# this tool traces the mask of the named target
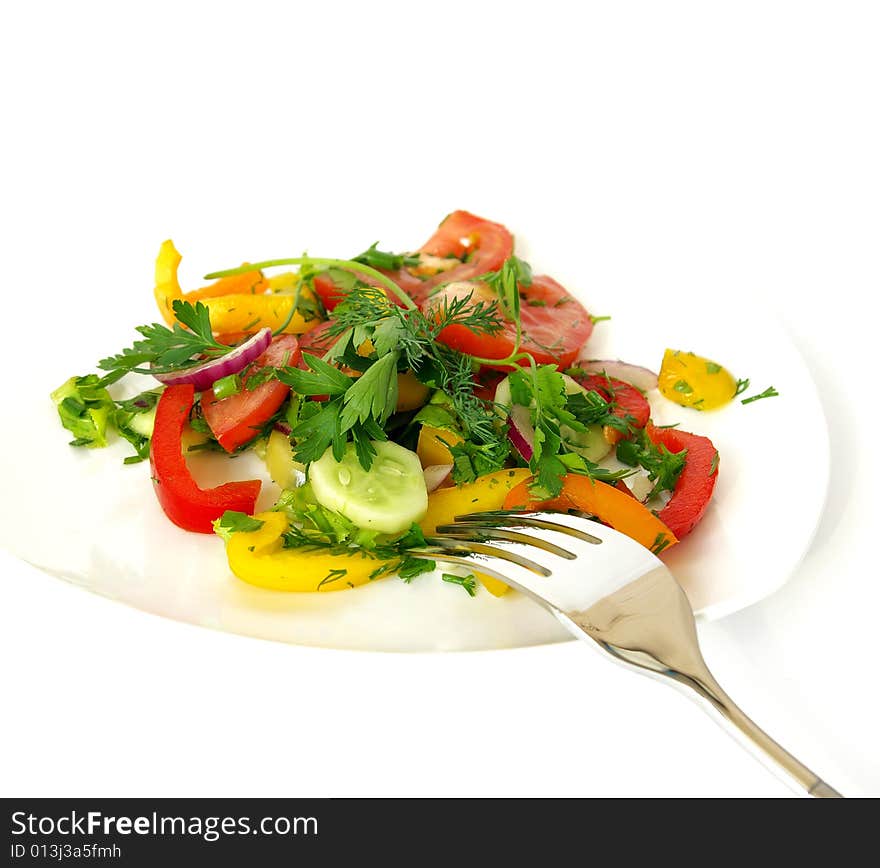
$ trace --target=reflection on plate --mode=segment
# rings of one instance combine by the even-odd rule
[[[483,591],[473,598],[434,576],[420,576],[411,585],[389,578],[349,592],[295,595],[265,591],[241,583],[229,573],[221,542],[214,537],[186,533],[169,524],[152,494],[148,464],[121,467],[124,444],[93,452],[69,449],[47,393],[72,373],[59,355],[52,381],[44,364],[37,378],[19,384],[16,412],[28,431],[27,453],[4,449],[0,462],[8,496],[3,499],[0,542],[14,554],[45,571],[99,593],[156,614],[217,629],[303,645],[366,650],[469,650],[506,648],[559,641],[568,637],[552,617],[527,599],[512,593],[499,599]],[[758,601],[784,584],[807,549],[823,506],[828,473],[827,430],[817,395],[804,365],[782,330],[753,309],[731,308],[722,320],[698,318],[699,305],[656,306],[635,291],[624,297],[586,299],[591,310],[613,311],[614,319],[597,327],[589,346],[595,358],[616,357],[657,369],[665,346],[693,350],[716,359],[760,388],[774,384],[781,397],[703,414],[651,397],[656,421],[711,436],[722,458],[715,497],[700,527],[665,557],[699,614],[714,619]],[[202,456],[195,472],[200,481],[255,478],[267,480],[259,506],[269,506],[277,493],[256,456],[244,455],[231,461],[219,456]],[[780,453],[778,432],[793,432],[785,435],[784,456]],[[589,563],[584,564],[584,580],[589,582]]]

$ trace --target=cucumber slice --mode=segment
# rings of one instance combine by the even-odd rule
[[[128,423],[128,428],[143,437],[152,438],[156,414],[156,406],[145,412],[135,414]]]
[[[401,533],[423,518],[427,510],[427,491],[420,461],[416,454],[391,441],[371,441],[376,452],[370,471],[365,471],[360,464],[353,443],[348,443],[342,462],[336,462],[329,448],[319,460],[309,465],[309,478],[316,498],[320,504],[342,514],[359,527],[389,534]]]

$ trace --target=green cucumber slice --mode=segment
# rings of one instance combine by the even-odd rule
[[[320,504],[342,514],[359,527],[389,534],[401,533],[423,518],[427,510],[427,491],[420,462],[416,454],[391,441],[371,441],[376,453],[370,470],[366,472],[360,464],[353,443],[347,444],[343,461],[337,462],[329,448],[319,460],[309,465],[309,479],[316,498]]]

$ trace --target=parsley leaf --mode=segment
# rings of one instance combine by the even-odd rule
[[[377,360],[370,368],[347,389],[343,398],[344,404],[340,418],[341,428],[346,431],[353,427],[357,422],[364,423],[372,418],[381,426],[396,409],[398,393],[397,370],[397,352],[391,352]]]
[[[226,541],[233,533],[240,532],[251,532],[256,531],[262,528],[265,523],[261,520],[257,519],[242,512],[226,510],[222,516],[213,523],[214,531]]]
[[[300,408],[301,420],[292,430],[291,435],[296,441],[294,448],[294,456],[297,461],[307,464],[320,458],[331,444],[334,446],[334,456],[341,460],[344,450],[345,441],[341,434],[340,415],[342,404],[340,398],[322,405],[318,402],[302,402]]]
[[[322,395],[336,396],[344,393],[352,384],[353,380],[333,366],[309,353],[304,352],[302,357],[310,369],[308,372],[297,368],[286,367],[277,371],[276,376],[278,380],[292,388],[297,394],[309,396]]]
[[[118,354],[102,359],[97,366],[102,370],[124,373],[131,372],[146,374],[167,373],[190,367],[204,360],[198,357],[222,355],[230,351],[230,347],[219,343],[213,338],[208,308],[199,301],[194,305],[176,298],[172,305],[177,321],[171,329],[159,324],[145,325],[136,328],[143,338]],[[183,328],[181,324],[188,326],[189,330]]]

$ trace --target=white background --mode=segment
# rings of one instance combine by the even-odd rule
[[[779,310],[821,389],[833,449],[830,499],[813,548],[792,583],[761,605],[701,629],[706,656],[726,688],[780,740],[847,794],[880,794],[876,641],[880,593],[876,563],[876,373],[880,219],[879,18],[872,3],[544,3],[500,4],[200,4],[7,3],[0,17],[2,240],[7,382],[35,357],[55,356],[61,378],[94,360],[94,347],[154,314],[148,288],[158,242],[171,235],[185,254],[184,280],[191,285],[203,269],[274,255],[353,251],[378,238],[392,247],[416,246],[445,213],[460,206],[502,221],[540,247],[542,261],[576,263],[585,286],[655,286],[657,305],[675,305],[677,290],[704,293],[707,318],[761,296]],[[676,693],[607,665],[581,645],[482,654],[394,656],[299,649],[203,631],[141,614],[67,586],[2,555],[3,712],[0,718],[2,795],[785,795],[783,788]],[[767,431],[767,448],[778,452],[778,471],[765,491],[785,510],[786,478],[811,470],[786,464],[786,441],[799,435],[797,417],[785,430]],[[11,405],[3,407],[2,445],[37,463]],[[542,213],[570,215],[565,237],[541,236]],[[58,516],[46,491],[46,545]]]

